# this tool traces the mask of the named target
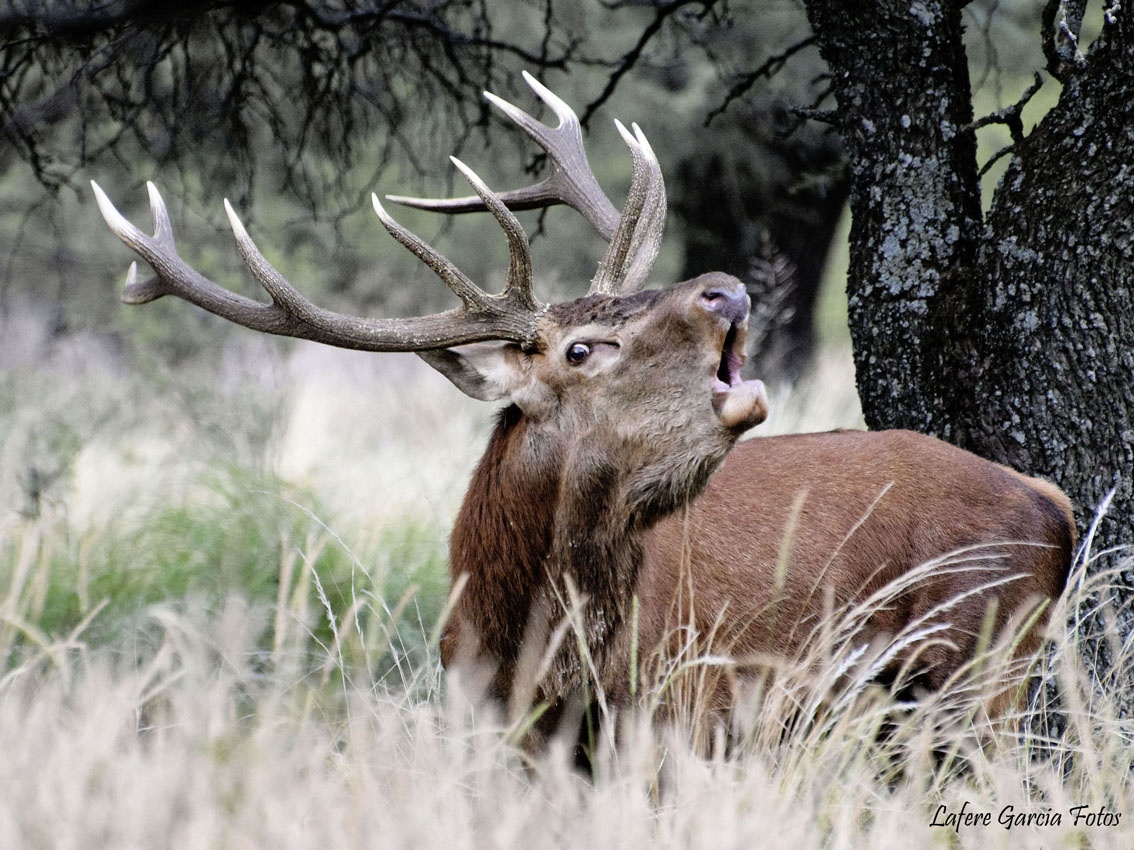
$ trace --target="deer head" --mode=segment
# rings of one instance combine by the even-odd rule
[[[504,290],[496,295],[485,292],[430,246],[397,224],[374,195],[373,206],[386,230],[436,272],[463,303],[457,309],[426,317],[375,320],[336,314],[311,304],[263,257],[226,199],[225,208],[243,259],[273,301],[265,305],[222,288],[186,265],[176,252],[168,214],[157,188],[148,183],[154,234],[149,237],[120,215],[98,184],[92,184],[100,209],[114,233],[151,265],[157,277],[139,284],[136,263],[130,267],[122,300],[137,305],[171,294],[250,329],[368,351],[414,351],[465,393],[480,400],[512,402],[532,421],[574,440],[608,439],[622,451],[633,450],[645,476],[664,488],[668,475],[650,465],[668,457],[679,467],[712,469],[740,434],[767,417],[766,397],[760,381],[740,381],[749,304],[740,281],[725,275],[707,275],[666,290],[642,291],[659,248],[665,217],[665,191],[658,162],[640,129],[616,124],[634,157],[634,176],[628,200],[620,217],[599,187],[586,161],[578,119],[570,107],[526,73],[526,80],[561,119],[552,129],[494,95],[486,95],[551,154],[552,176],[535,186],[496,195],[461,161],[452,159],[477,193],[475,197],[441,201],[391,197],[403,204],[451,212],[487,209],[503,227],[511,256]],[[554,204],[565,203],[580,211],[611,244],[585,298],[547,306],[535,299],[528,237],[511,210]],[[674,484],[677,493],[694,493],[705,476],[696,474]]]

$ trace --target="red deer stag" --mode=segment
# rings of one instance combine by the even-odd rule
[[[531,77],[526,79],[560,119],[553,129],[499,98],[488,96],[550,155],[551,175],[534,186],[497,194],[455,159],[477,196],[445,201],[397,198],[393,201],[452,212],[488,209],[503,228],[511,251],[506,284],[499,295],[484,292],[440,254],[393,221],[375,197],[374,207],[386,230],[432,269],[460,299],[462,306],[426,318],[368,319],[335,314],[310,304],[265,260],[226,201],[239,251],[272,300],[268,305],[227,291],[194,271],[176,254],[168,215],[155,187],[149,189],[155,233],[149,237],[125,220],[96,185],[100,209],[113,232],[155,269],[156,277],[140,284],[132,264],[122,298],[134,305],[172,294],[250,329],[369,351],[414,351],[472,398],[506,403],[472,479],[451,535],[450,570],[459,594],[441,641],[442,660],[450,667],[491,670],[488,691],[503,702],[521,693],[521,709],[538,699],[561,705],[596,680],[613,704],[632,700],[630,660],[662,645],[678,623],[718,636],[736,660],[801,655],[828,607],[860,602],[928,560],[968,550],[963,569],[943,567],[903,590],[867,620],[856,641],[879,641],[916,622],[936,622],[942,631],[930,645],[893,659],[893,668],[914,661],[921,687],[940,689],[975,652],[982,635],[1038,610],[1019,651],[1037,647],[1046,603],[1063,589],[1075,540],[1068,499],[1054,487],[914,432],[842,432],[735,441],[768,414],[763,384],[741,380],[749,302],[739,280],[713,273],[663,289],[644,290],[659,245],[666,209],[660,166],[641,132],[618,126],[634,157],[634,180],[621,216],[606,198],[586,163],[578,120],[570,108]],[[535,299],[528,239],[511,210],[559,204],[572,205],[611,243],[585,298],[546,306]],[[575,625],[590,651],[584,664],[574,640],[561,640],[564,611],[575,605]],[[633,635],[631,611],[636,594],[639,614]]]

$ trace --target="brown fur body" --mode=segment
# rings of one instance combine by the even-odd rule
[[[754,439],[738,444],[687,510],[665,510],[655,523],[633,525],[598,492],[582,497],[593,510],[572,520],[573,500],[562,485],[565,458],[532,444],[522,415],[506,411],[472,482],[452,536],[453,579],[468,578],[442,645],[446,664],[476,658],[496,669],[491,691],[500,699],[509,698],[525,641],[544,642],[561,604],[551,591],[558,570],[574,570],[591,611],[601,610],[602,628],[588,634],[607,698],[617,703],[629,700],[628,613],[632,594],[640,596],[640,654],[644,662],[676,628],[690,624],[743,665],[746,659],[799,658],[827,610],[862,601],[883,585],[927,561],[960,552],[961,571],[946,566],[873,615],[860,638],[865,642],[889,635],[958,594],[1011,575],[1021,578],[982,592],[941,616],[950,623],[948,643],[938,642],[918,656],[926,688],[938,689],[974,652],[991,601],[997,630],[1063,591],[1074,542],[1074,526],[1067,497],[1051,485],[981,459],[935,439],[909,432],[835,432]],[[593,543],[579,563],[554,567],[556,535],[567,524],[583,530]],[[555,701],[568,696],[579,680],[560,671],[559,679],[540,682],[535,694]],[[1020,653],[1035,649],[1041,632],[1037,623],[1019,646]],[[619,492],[612,478],[603,482],[609,494]],[[543,620],[533,628],[533,610],[541,611]],[[530,463],[535,455],[545,460],[542,470]]]
[[[1053,600],[1063,591],[1074,545],[1074,523],[1068,498],[1049,483],[1027,477],[932,438],[910,432],[836,432],[751,439],[738,445],[689,509],[662,520],[646,537],[639,583],[642,647],[659,647],[674,628],[688,621],[738,659],[800,659],[828,611],[857,603],[921,565],[947,555],[941,567],[874,613],[859,639],[864,643],[897,635],[907,625],[931,614],[933,608],[974,588],[1014,576],[1018,579],[984,590],[939,617],[951,626],[944,640],[920,651],[924,687],[936,691],[974,653],[991,602],[996,632],[1046,600]],[[1021,655],[1036,649],[1042,628],[1037,623],[1019,645]]]

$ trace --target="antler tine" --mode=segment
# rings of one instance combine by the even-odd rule
[[[634,232],[630,254],[632,260],[621,287],[622,293],[636,291],[645,285],[660,250],[668,211],[664,179],[659,162],[644,133],[636,122],[632,126],[644,160],[645,199],[642,213]],[[625,128],[619,126],[624,139],[629,140]]]
[[[91,185],[100,211],[111,230],[126,244],[136,250],[147,241],[147,237],[120,214],[98,184],[92,180]],[[129,268],[122,298],[124,302],[132,304],[142,304],[160,297],[166,293],[160,289],[158,278],[141,285],[137,284],[137,263],[133,262]],[[155,241],[163,236],[163,222],[168,221],[164,206],[159,197],[151,194],[151,211],[154,222],[155,232],[154,237]]]
[[[533,185],[499,193],[498,197],[512,210],[536,209],[558,204],[566,204],[581,214],[609,242],[618,226],[618,211],[605,195],[594,176],[586,156],[579,119],[570,106],[524,70],[523,77],[536,94],[552,109],[559,121],[556,127],[549,127],[511,103],[489,92],[484,93],[485,97],[513,121],[548,154],[553,169],[547,178]],[[479,196],[470,196],[451,199],[431,199],[394,195],[389,195],[387,200],[412,207],[453,214],[486,210],[486,205]]]
[[[487,92],[485,96],[546,151],[552,162],[552,174],[533,186],[500,193],[497,197],[511,210],[527,209],[565,203],[580,212],[611,244],[591,284],[590,293],[616,294],[636,291],[644,285],[659,251],[666,213],[666,196],[660,166],[652,149],[638,125],[633,124],[633,135],[617,120],[615,124],[632,153],[634,169],[630,193],[620,215],[600,188],[586,158],[578,116],[565,102],[525,71],[524,79],[560,119],[557,127],[551,128],[502,98]],[[422,209],[450,213],[484,211],[489,204],[480,195],[451,199],[427,199],[388,195],[389,200]]]
[[[590,293],[625,294],[637,291],[645,284],[660,249],[666,214],[666,195],[660,165],[644,134],[636,123],[632,125],[634,133],[630,134],[622,123],[616,120],[616,127],[632,153],[634,165],[631,188],[620,218],[618,228],[590,286]]]
[[[450,261],[422,239],[396,222],[383,207],[376,194],[372,193],[371,198],[374,210],[386,231],[397,241],[409,250],[430,268],[461,300],[466,307],[475,310],[480,308],[489,296]]]
[[[228,318],[231,313],[237,323],[263,321],[262,304],[229,291],[205,278],[185,263],[176,252],[167,210],[156,186],[148,181],[147,185],[155,233],[149,237],[121,215],[98,184],[92,181],[92,187],[101,213],[112,232],[155,270],[156,277],[139,285],[136,280],[136,263],[128,277],[121,299],[128,304],[143,304],[166,295],[174,295],[190,301],[205,309]]]
[[[168,214],[157,188],[148,184],[155,233],[149,237],[123,217],[98,185],[91,183],[100,211],[112,231],[154,269],[157,278],[138,285],[136,263],[131,265],[122,299],[131,304],[141,304],[171,294],[237,324],[258,331],[312,340],[345,348],[374,351],[429,351],[485,340],[509,340],[527,347],[535,345],[537,316],[542,308],[532,297],[526,236],[505,225],[513,257],[508,287],[499,295],[490,295],[481,290],[443,256],[391,220],[375,199],[376,208],[387,230],[430,266],[461,299],[462,307],[434,315],[410,318],[372,319],[333,313],[308,302],[263,256],[226,199],[225,208],[241,254],[252,273],[272,298],[268,305],[232,292],[209,280],[186,264],[176,252]]]
[[[498,195],[492,192],[472,169],[455,157],[450,157],[453,163],[467,179],[504,231],[509,242],[510,260],[505,289],[502,295],[516,299],[519,304],[535,311],[544,307],[534,298],[533,287],[534,280],[529,241],[522,225]]]

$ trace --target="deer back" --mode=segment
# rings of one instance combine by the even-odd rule
[[[917,651],[921,682],[930,691],[941,687],[976,651],[988,617],[999,634],[1059,596],[1065,584],[1076,538],[1069,499],[1054,486],[977,457],[938,440],[911,432],[837,432],[757,438],[739,443],[689,508],[664,519],[646,537],[640,583],[642,646],[661,647],[674,628],[689,623],[735,657],[766,665],[768,658],[801,659],[837,612],[883,594],[854,640],[861,644],[889,640],[914,624],[948,626],[929,647],[915,646],[893,660],[898,667]],[[1037,648],[1047,617],[1043,611],[1018,643],[1019,655]]]

